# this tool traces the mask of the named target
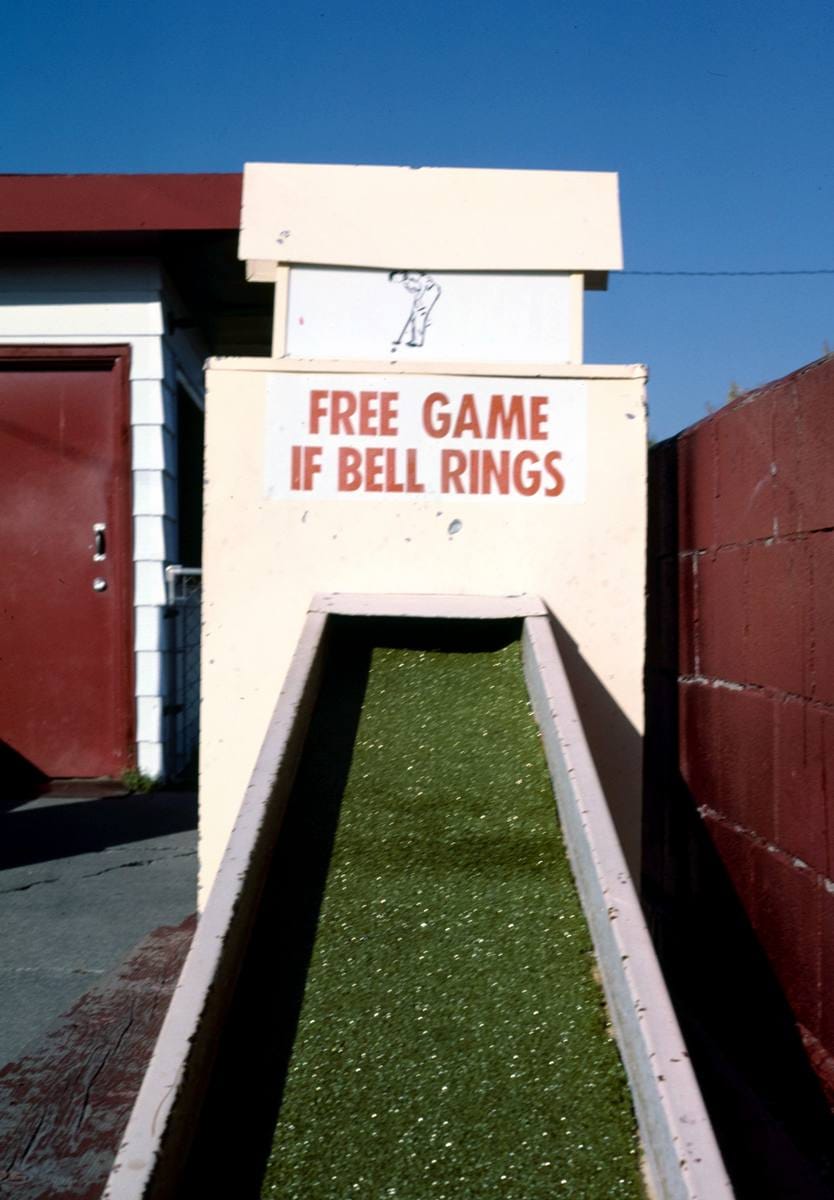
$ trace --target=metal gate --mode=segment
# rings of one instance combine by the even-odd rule
[[[199,737],[200,669],[201,595],[201,569],[170,565],[165,568],[169,627],[168,649],[169,675],[168,702],[165,709],[167,717],[167,748],[166,775],[174,779],[181,775],[195,763]]]

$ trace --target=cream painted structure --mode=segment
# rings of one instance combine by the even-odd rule
[[[214,878],[312,598],[317,593],[539,595],[549,607],[609,804],[635,879],[639,874],[646,477],[645,367],[581,365],[583,289],[604,286],[607,271],[622,267],[617,176],[603,173],[459,170],[251,163],[245,169],[240,247],[250,278],[276,282],[272,359],[211,360],[207,375],[200,817],[201,905]],[[439,392],[468,405],[466,419],[445,434],[428,416],[429,397]],[[525,409],[525,425],[484,421],[496,392]],[[487,461],[513,465],[510,483],[481,486]],[[471,450],[467,462],[464,488],[453,482],[448,467]],[[362,457],[365,484],[357,491],[349,463]],[[318,419],[317,404],[337,419]]]
[[[250,280],[274,281],[274,264],[290,262],[336,266],[499,272],[553,271],[604,272],[622,267],[617,174],[589,172],[255,163],[245,166],[239,256],[247,261]]]
[[[415,497],[367,497],[349,504],[336,500],[271,500],[266,497],[264,455],[270,384],[280,373],[310,370],[288,359],[211,360],[207,376],[206,495],[204,534],[204,613],[200,849],[202,903],[216,871],[313,595],[319,592],[432,593],[500,596],[527,593],[543,597],[576,651],[633,737],[611,728],[607,762],[597,762],[603,780],[617,780],[617,794],[607,794],[633,872],[637,870],[639,855],[641,733],[643,716],[644,583],[646,452],[645,368],[519,364],[507,369],[466,364],[467,375],[577,380],[585,383],[587,399],[587,498],[581,505],[548,505],[548,501],[425,501]],[[330,371],[341,386],[353,371],[392,371],[390,364],[316,364],[316,373]],[[609,711],[591,698],[583,713],[584,722],[609,722]]]
[[[369,329],[361,330],[347,352],[340,343],[343,329],[331,326],[332,340],[326,351],[299,332],[295,290],[311,282],[311,268],[341,268],[342,301],[361,314],[375,308],[362,284],[372,272],[448,272],[460,277],[479,273],[485,326],[480,340],[464,333],[460,347],[434,356],[449,361],[486,358],[582,362],[583,288],[606,288],[608,271],[623,267],[617,174],[604,172],[506,171],[443,168],[253,163],[245,166],[239,256],[246,261],[250,282],[276,282],[272,356],[376,358],[384,355],[396,360],[431,356],[431,344],[414,354],[400,346],[368,352]],[[558,275],[567,276],[567,325],[551,295],[549,306],[536,292],[561,286]],[[539,350],[543,337],[524,344],[522,329],[552,320],[553,342]],[[518,331],[500,328],[496,344],[495,325],[502,308],[521,312]],[[321,309],[312,315],[325,325],[329,315]]]

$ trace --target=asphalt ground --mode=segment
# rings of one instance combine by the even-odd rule
[[[43,1036],[52,1021],[125,958],[139,940],[162,925],[177,925],[196,909],[196,797],[193,792],[161,791],[145,795],[113,794],[89,797],[48,795],[16,804],[6,800],[0,818],[0,1067],[17,1058],[28,1043]]]

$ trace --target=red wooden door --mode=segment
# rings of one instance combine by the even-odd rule
[[[19,756],[48,777],[117,778],[134,762],[131,579],[128,348],[48,348],[4,347],[0,349],[0,743],[6,743],[6,758]]]

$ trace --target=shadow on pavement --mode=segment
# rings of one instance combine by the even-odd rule
[[[44,798],[43,802],[21,810],[0,812],[0,870],[98,852],[107,848],[197,829],[197,799],[195,793],[159,791],[144,795],[127,795],[109,796],[98,799],[59,801],[54,797]]]
[[[31,762],[6,742],[0,739],[0,812],[16,807],[42,794],[49,785],[48,777]]]

